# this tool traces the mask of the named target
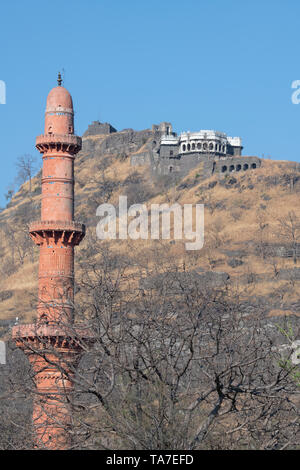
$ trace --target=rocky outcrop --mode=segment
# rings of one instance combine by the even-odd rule
[[[150,130],[135,131],[132,129],[126,129],[122,131],[111,133],[103,138],[100,138],[96,140],[90,139],[88,135],[83,140],[82,152],[89,154],[111,154],[128,155],[138,151],[152,136],[152,131]]]

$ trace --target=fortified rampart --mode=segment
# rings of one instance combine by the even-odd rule
[[[240,137],[229,137],[224,133],[212,130],[202,130],[198,132],[184,132],[178,136],[173,132],[171,123],[164,122],[159,125],[152,125],[152,137],[143,148],[131,155],[131,166],[149,165],[154,174],[163,175],[167,175],[174,174],[182,177],[186,175],[189,171],[198,166],[202,166],[202,175],[204,179],[215,173],[224,174],[225,175],[229,173],[257,169],[261,164],[261,160],[255,156],[242,156],[242,142]]]
[[[87,153],[116,154],[124,157],[131,154],[130,161],[132,166],[149,166],[153,175],[174,175],[180,178],[185,176],[193,169],[198,167],[203,179],[215,174],[224,175],[234,172],[242,172],[255,169],[261,166],[261,159],[255,156],[242,156],[242,141],[240,137],[231,137],[222,132],[211,130],[201,130],[197,132],[184,132],[178,135],[173,131],[171,122],[163,122],[157,125],[153,124],[151,129],[136,131],[132,129],[125,129],[118,131],[108,123],[102,123],[94,120],[83,135],[83,151]],[[105,136],[99,140],[90,137]]]
[[[83,135],[83,137],[99,135],[106,134],[110,134],[118,131],[112,126],[108,123],[102,123],[98,121],[93,121],[88,127],[86,131]]]

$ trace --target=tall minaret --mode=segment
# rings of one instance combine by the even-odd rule
[[[68,91],[61,85],[62,81],[59,73],[57,87],[53,88],[48,95],[45,116],[45,133],[36,138],[36,147],[43,156],[41,220],[32,222],[29,229],[31,238],[40,247],[38,289],[37,323],[29,325],[20,325],[13,328],[13,337],[17,344],[27,355],[34,369],[37,392],[34,402],[33,419],[37,448],[62,449],[69,447],[69,438],[66,429],[71,424],[71,416],[68,406],[68,393],[72,388],[73,367],[79,357],[80,349],[73,322],[74,278],[74,246],[78,245],[84,236],[85,226],[74,221],[74,157],[81,148],[81,138],[74,134],[74,115],[72,99]]]

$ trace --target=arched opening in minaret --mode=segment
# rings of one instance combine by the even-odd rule
[[[44,313],[40,316],[40,320],[44,323],[47,324],[49,323],[48,316],[48,315]]]

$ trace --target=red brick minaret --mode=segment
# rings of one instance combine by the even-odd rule
[[[74,134],[74,113],[71,95],[61,84],[61,78],[59,73],[57,87],[53,88],[48,95],[45,116],[45,133],[36,138],[36,147],[43,155],[41,220],[32,222],[29,230],[31,238],[40,247],[37,323],[13,327],[12,335],[17,345],[27,354],[35,374],[36,390],[33,413],[33,424],[36,436],[36,446],[40,448],[65,449],[70,443],[68,429],[72,419],[68,403],[68,394],[71,390],[74,367],[79,357],[80,347],[73,321],[74,279],[74,246],[78,245],[84,236],[85,228],[83,224],[74,221],[74,157],[81,148],[81,138]]]

